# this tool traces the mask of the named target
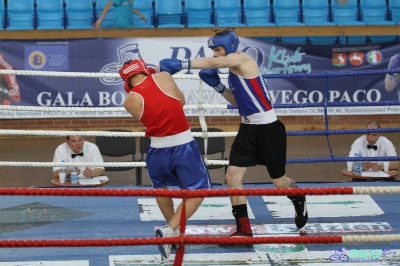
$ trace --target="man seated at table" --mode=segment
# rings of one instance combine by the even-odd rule
[[[361,153],[361,157],[382,157],[397,156],[395,148],[392,142],[380,133],[375,133],[371,132],[364,135],[355,140],[351,147],[349,157],[354,157],[354,153]],[[363,171],[371,170],[376,171],[383,170],[383,161],[373,162],[367,162],[363,161]],[[367,123],[366,129],[373,129],[380,128],[379,122],[374,121]],[[389,170],[399,170],[399,161],[390,161]]]
[[[64,159],[64,162],[103,162],[103,159],[98,147],[93,143],[84,140],[83,136],[76,135],[76,136],[66,136],[66,142],[58,146],[55,151],[53,162],[60,162]],[[104,167],[97,167],[93,168],[85,167],[79,167],[78,174],[79,175],[89,178],[104,175]],[[54,177],[58,177],[61,167],[53,167],[53,173]],[[71,171],[67,168],[67,176],[70,176]],[[78,129],[74,129],[71,131],[79,131]]]

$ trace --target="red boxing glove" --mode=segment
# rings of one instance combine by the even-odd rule
[[[148,72],[149,70],[150,75],[153,74],[157,73],[156,72],[156,69],[153,67],[148,67]]]

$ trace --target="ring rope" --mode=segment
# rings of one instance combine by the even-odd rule
[[[119,197],[142,196],[161,197],[184,198],[212,197],[235,196],[282,196],[291,195],[295,196],[316,195],[342,195],[385,194],[400,194],[400,187],[390,186],[383,186],[381,187],[343,187],[313,188],[265,188],[261,189],[253,188],[231,189],[192,190],[172,190],[150,189],[115,189],[93,188],[87,188],[83,189],[79,188],[0,188],[0,195],[4,195],[14,196],[18,195],[29,196],[110,196]]]
[[[373,243],[380,242],[382,243],[400,241],[400,234],[385,234],[383,235],[354,235],[332,236],[268,236],[246,237],[235,238],[229,237],[211,237],[185,236],[162,238],[126,238],[104,239],[72,239],[50,240],[0,240],[0,248],[35,247],[76,247],[99,246],[124,246],[147,245],[174,244],[180,245],[197,244],[235,245],[268,244],[315,244],[338,243],[365,243],[369,242]]]

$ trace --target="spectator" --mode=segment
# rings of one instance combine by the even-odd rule
[[[53,162],[60,162],[63,160],[66,162],[103,162],[102,156],[97,146],[91,142],[85,141],[83,136],[77,135],[72,136],[66,136],[67,141],[56,148],[53,160]],[[104,167],[97,167],[93,168],[85,167],[79,167],[78,175],[80,175],[89,178],[104,175]],[[53,173],[54,177],[58,177],[61,167],[53,167]],[[67,176],[70,176],[71,171],[67,168]],[[79,131],[78,129],[74,129],[71,131]]]
[[[395,148],[392,142],[385,137],[380,133],[367,133],[355,140],[351,147],[349,155],[351,157],[353,157],[355,153],[361,153],[361,157],[376,157],[397,156]],[[370,161],[368,162],[363,162],[363,171],[371,170],[376,171],[383,170],[383,161],[376,162]],[[376,121],[372,121],[367,124],[366,129],[373,129],[380,128],[380,124]],[[399,169],[399,161],[390,161],[389,168],[391,170],[395,170]]]
[[[95,30],[100,30],[102,22],[106,15],[112,5],[114,6],[114,12],[115,16],[114,27],[117,28],[133,28],[133,23],[132,12],[140,17],[143,21],[148,22],[142,13],[134,8],[133,7],[133,0],[109,0],[104,7],[99,19],[95,22],[93,26]]]

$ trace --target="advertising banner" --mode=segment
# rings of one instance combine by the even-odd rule
[[[274,104],[320,103],[324,101],[324,88],[328,86],[328,102],[374,102],[399,100],[399,87],[396,83],[398,78],[396,74],[388,75],[384,74],[322,78],[303,77],[299,78],[268,78],[268,74],[302,74],[347,71],[378,70],[398,68],[400,65],[399,44],[391,44],[357,46],[289,45],[278,43],[270,43],[249,38],[240,37],[239,51],[249,54],[257,63],[267,82],[271,99]],[[175,38],[131,38],[109,39],[84,39],[61,41],[0,41],[0,69],[7,69],[41,71],[104,73],[117,73],[124,62],[130,59],[142,58],[151,66],[155,66],[164,58],[184,58],[213,57],[212,50],[207,47],[207,37]],[[121,77],[110,78],[42,76],[28,75],[0,75],[0,101],[2,105],[38,106],[51,107],[122,107],[126,96]],[[65,112],[8,111],[0,109],[0,118],[53,117],[83,117],[130,116],[124,112],[93,112],[89,111]],[[345,107],[329,108],[331,114],[379,114],[400,113],[400,107],[390,107],[383,106],[375,108],[367,107]],[[176,79],[177,84],[184,93],[187,105],[198,104],[199,81],[194,79]],[[315,115],[322,114],[322,108],[310,107],[293,109],[282,108],[277,110],[278,115]],[[204,104],[227,104],[226,100],[211,88],[203,85]],[[237,115],[237,110],[206,110],[205,116]],[[186,110],[187,116],[198,116],[198,110]],[[178,74],[197,74],[199,70],[185,70]],[[219,74],[228,74],[227,69],[220,69]],[[227,79],[222,82],[227,85]]]

